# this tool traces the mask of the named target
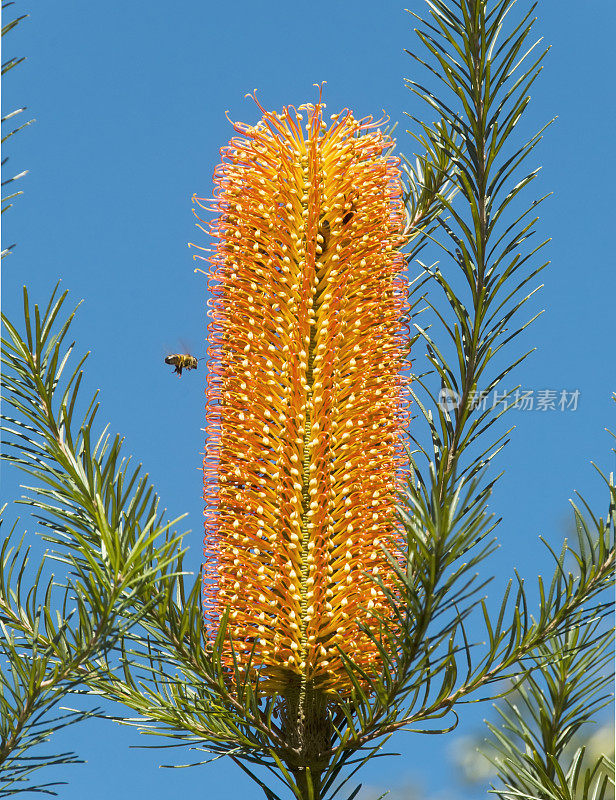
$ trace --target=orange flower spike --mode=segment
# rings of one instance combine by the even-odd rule
[[[204,595],[208,625],[215,631],[227,606],[229,610],[228,634],[242,671],[252,650],[252,677],[265,692],[282,692],[297,676],[316,689],[346,695],[352,690],[338,648],[368,671],[379,671],[379,650],[357,626],[358,619],[378,631],[376,615],[390,614],[385,595],[369,576],[377,576],[393,590],[393,573],[379,545],[394,551],[403,540],[394,512],[396,493],[404,476],[404,431],[407,421],[408,391],[404,372],[410,334],[401,321],[408,306],[400,247],[405,220],[398,161],[385,154],[393,143],[367,119],[358,121],[345,109],[327,128],[320,103],[266,113],[256,126],[234,124],[239,135],[221,150],[222,162],[215,171],[217,217],[209,228],[218,241],[211,263],[210,360],[207,393],[208,438],[204,466],[206,521]],[[230,669],[234,661],[228,641],[222,662]]]

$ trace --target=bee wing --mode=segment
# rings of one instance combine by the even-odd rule
[[[183,354],[188,354],[192,355],[195,351],[195,347],[187,340],[183,338],[178,339],[180,350]]]

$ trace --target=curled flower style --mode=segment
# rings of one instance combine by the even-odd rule
[[[409,349],[408,300],[401,246],[405,218],[398,161],[389,154],[393,143],[369,118],[357,121],[347,109],[325,121],[321,102],[272,113],[265,111],[257,125],[234,124],[237,134],[223,150],[215,175],[214,219],[209,228],[216,241],[210,272],[209,369],[207,391],[207,439],[204,467],[206,518],[204,599],[207,623],[214,632],[227,608],[229,613],[223,664],[249,671],[262,692],[281,693],[297,679],[319,692],[346,695],[352,688],[341,652],[371,674],[381,671],[377,645],[357,626],[360,621],[378,636],[379,618],[392,616],[385,592],[374,578],[393,591],[394,573],[380,545],[395,553],[404,540],[395,513],[396,494],[405,476],[404,443],[409,401],[406,370]]]

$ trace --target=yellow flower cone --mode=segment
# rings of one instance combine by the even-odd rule
[[[234,124],[239,135],[221,150],[222,162],[215,171],[214,221],[209,230],[217,240],[210,271],[209,373],[207,391],[207,441],[204,465],[206,519],[204,596],[207,622],[214,632],[228,606],[229,619],[223,663],[232,668],[231,642],[242,672],[252,651],[251,677],[265,693],[282,693],[299,679],[314,690],[345,696],[352,688],[338,648],[371,674],[380,672],[378,648],[357,626],[359,620],[378,633],[378,615],[390,616],[389,603],[371,575],[394,587],[393,572],[380,546],[396,552],[403,539],[395,514],[396,493],[404,476],[404,432],[408,417],[408,386],[402,371],[408,367],[409,331],[403,320],[408,304],[401,245],[405,218],[398,161],[387,154],[393,142],[370,119],[357,120],[346,110],[325,122],[323,103],[273,113],[265,111],[258,125]],[[205,200],[193,198],[204,209]]]

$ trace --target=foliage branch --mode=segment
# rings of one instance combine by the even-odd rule
[[[605,752],[592,753],[590,727],[604,707],[613,704],[613,627],[600,619],[577,620],[562,634],[547,641],[531,656],[537,668],[531,672],[520,664],[521,679],[514,682],[515,690],[496,705],[500,723],[486,722],[491,735],[478,750],[494,765],[500,784],[494,788],[495,795],[505,800],[523,797],[536,797],[542,800],[613,800],[615,779],[612,744],[612,758]],[[572,503],[576,530],[583,541],[593,541],[597,531],[613,525],[616,511],[616,486],[602,475],[611,497],[608,520],[597,519],[586,503]]]
[[[608,670],[613,660],[613,631],[593,620],[570,628],[561,636],[556,637],[538,649],[535,656],[537,667],[530,675],[523,665],[524,680],[517,685],[516,691],[497,706],[500,725],[489,722],[490,740],[483,750],[495,766],[500,783],[495,789],[496,796],[505,800],[523,797],[539,797],[543,800],[572,800],[613,798],[614,776],[613,762],[603,753],[591,758],[586,743],[572,749],[573,742],[603,708],[614,700],[609,688],[613,682],[613,674]]]
[[[4,315],[5,338],[2,343],[5,459],[17,465],[34,480],[22,502],[32,506],[39,522],[47,532],[43,538],[54,546],[50,556],[65,565],[65,586],[45,576],[44,559],[33,575],[28,562],[30,549],[6,537],[2,548],[0,568],[0,622],[5,636],[1,649],[6,660],[2,673],[2,740],[0,751],[1,794],[18,792],[35,767],[74,760],[73,756],[29,756],[25,752],[65,725],[90,715],[86,712],[67,713],[50,720],[49,713],[67,693],[82,682],[85,673],[94,668],[92,660],[114,647],[148,608],[149,599],[136,605],[136,597],[157,578],[161,584],[179,568],[181,540],[158,511],[158,500],[148,480],[122,456],[122,441],[104,433],[93,442],[93,424],[98,408],[95,396],[78,419],[82,358],[66,381],[64,372],[72,346],[63,344],[73,316],[54,327],[67,293],[56,300],[55,293],[42,315],[36,305],[32,310],[24,288],[25,339]],[[6,405],[15,415],[8,416]]]
[[[12,129],[16,117],[25,111],[25,106],[10,111],[3,115],[0,120],[3,130],[0,143],[4,146],[7,141],[16,134],[31,124],[35,120],[30,120]],[[1,213],[3,213],[13,205],[13,200],[22,193],[22,191],[9,189],[9,194],[4,194],[4,187],[9,185],[23,177],[28,172],[26,170],[2,180],[3,192],[1,202]],[[5,45],[5,36],[19,25],[29,15],[24,14],[11,18],[2,26],[1,33],[3,49]],[[24,61],[24,56],[13,56],[2,62],[1,71],[2,79],[12,69]],[[2,250],[1,257],[3,258],[13,250],[14,243]],[[9,7],[13,6],[15,2],[2,2],[2,9],[5,14]],[[2,162],[3,169],[8,161],[8,157],[3,157]],[[12,128],[5,133],[5,128]]]

